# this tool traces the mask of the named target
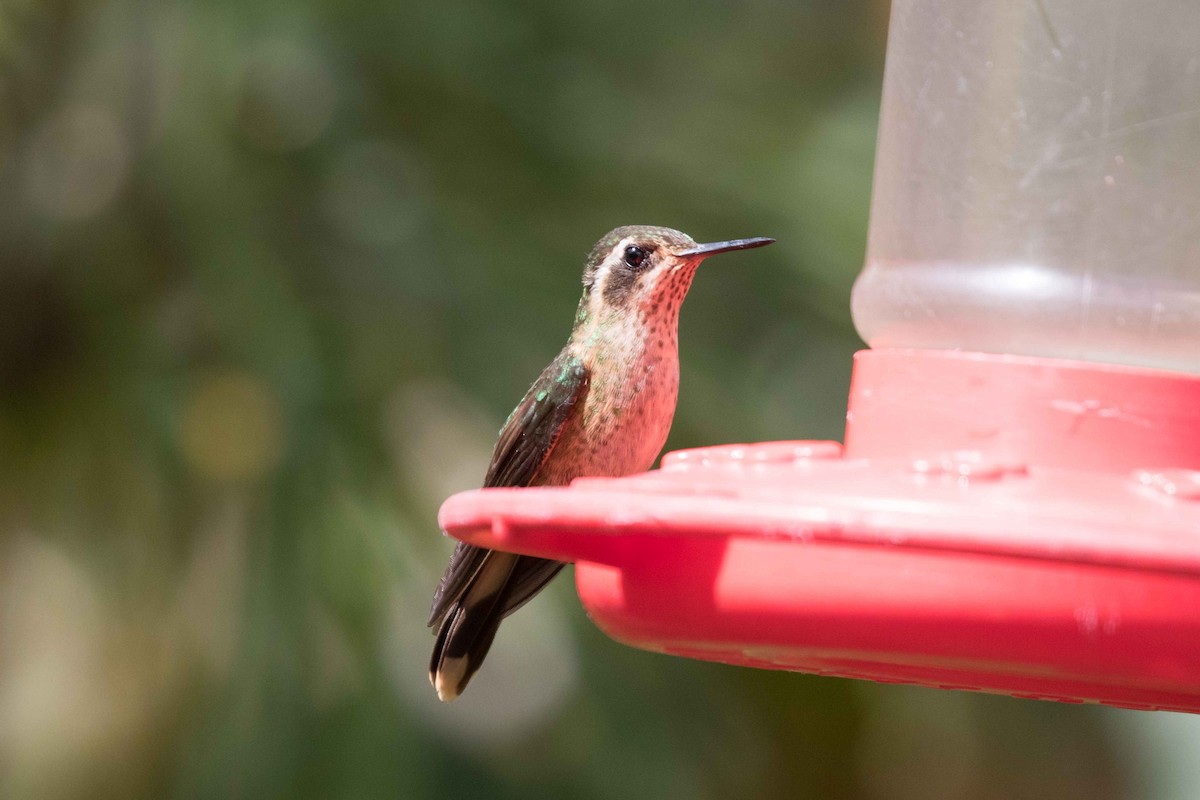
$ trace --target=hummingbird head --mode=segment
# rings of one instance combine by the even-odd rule
[[[583,276],[584,296],[580,311],[582,316],[600,317],[606,311],[625,315],[631,313],[649,317],[677,312],[691,283],[696,267],[707,257],[718,253],[763,246],[774,242],[769,238],[740,239],[699,245],[688,235],[673,229],[649,226],[627,226],[615,229],[597,242],[588,256]]]

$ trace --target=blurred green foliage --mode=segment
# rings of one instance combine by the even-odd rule
[[[853,335],[847,296],[863,255],[887,7],[882,1],[709,3],[413,2],[170,3],[8,0],[0,11],[0,795],[16,798],[531,797],[1113,798],[1131,796],[1139,759],[1111,712],[742,670],[627,650],[587,624],[566,580],[506,626],[489,664],[461,702],[441,707],[426,683],[428,600],[451,544],[436,533],[435,508],[449,492],[478,485],[499,422],[568,333],[583,255],[598,236],[621,223],[672,225],[705,240],[771,234],[780,244],[746,259],[703,269],[682,316],[683,389],[670,448],[739,440],[840,437]]]

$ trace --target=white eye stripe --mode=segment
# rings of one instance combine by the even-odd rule
[[[611,251],[608,256],[601,264],[596,273],[596,285],[603,287],[607,279],[613,268],[623,265],[623,254],[626,247],[633,243],[632,237],[627,237],[619,242]]]

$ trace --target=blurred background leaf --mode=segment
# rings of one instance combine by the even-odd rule
[[[426,685],[427,604],[451,543],[436,534],[435,509],[448,493],[478,485],[499,423],[568,333],[583,255],[605,230],[631,222],[675,226],[705,239],[771,234],[781,243],[744,263],[703,270],[682,317],[683,390],[670,448],[761,438],[840,438],[854,334],[847,299],[864,247],[887,6],[881,0],[721,3],[401,2],[179,3],[9,0],[0,6],[0,760],[0,796],[17,798],[526,797],[1119,798],[1196,796],[1195,767],[1169,757],[1198,738],[1191,720],[726,668],[627,650],[592,629],[565,581],[510,622],[468,697],[445,708]]]

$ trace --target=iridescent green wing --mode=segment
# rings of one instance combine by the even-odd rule
[[[484,488],[526,486],[535,480],[540,469],[551,453],[572,413],[579,405],[588,387],[590,370],[577,359],[562,352],[545,370],[510,416],[500,433],[484,483]],[[435,594],[429,624],[436,625],[452,604],[462,595],[482,566],[490,551],[461,543],[456,548]],[[548,578],[531,582],[539,588]]]
[[[542,374],[511,415],[500,433],[484,483],[484,487],[528,486],[534,479],[548,457],[588,385],[589,370],[575,358],[561,354]]]

